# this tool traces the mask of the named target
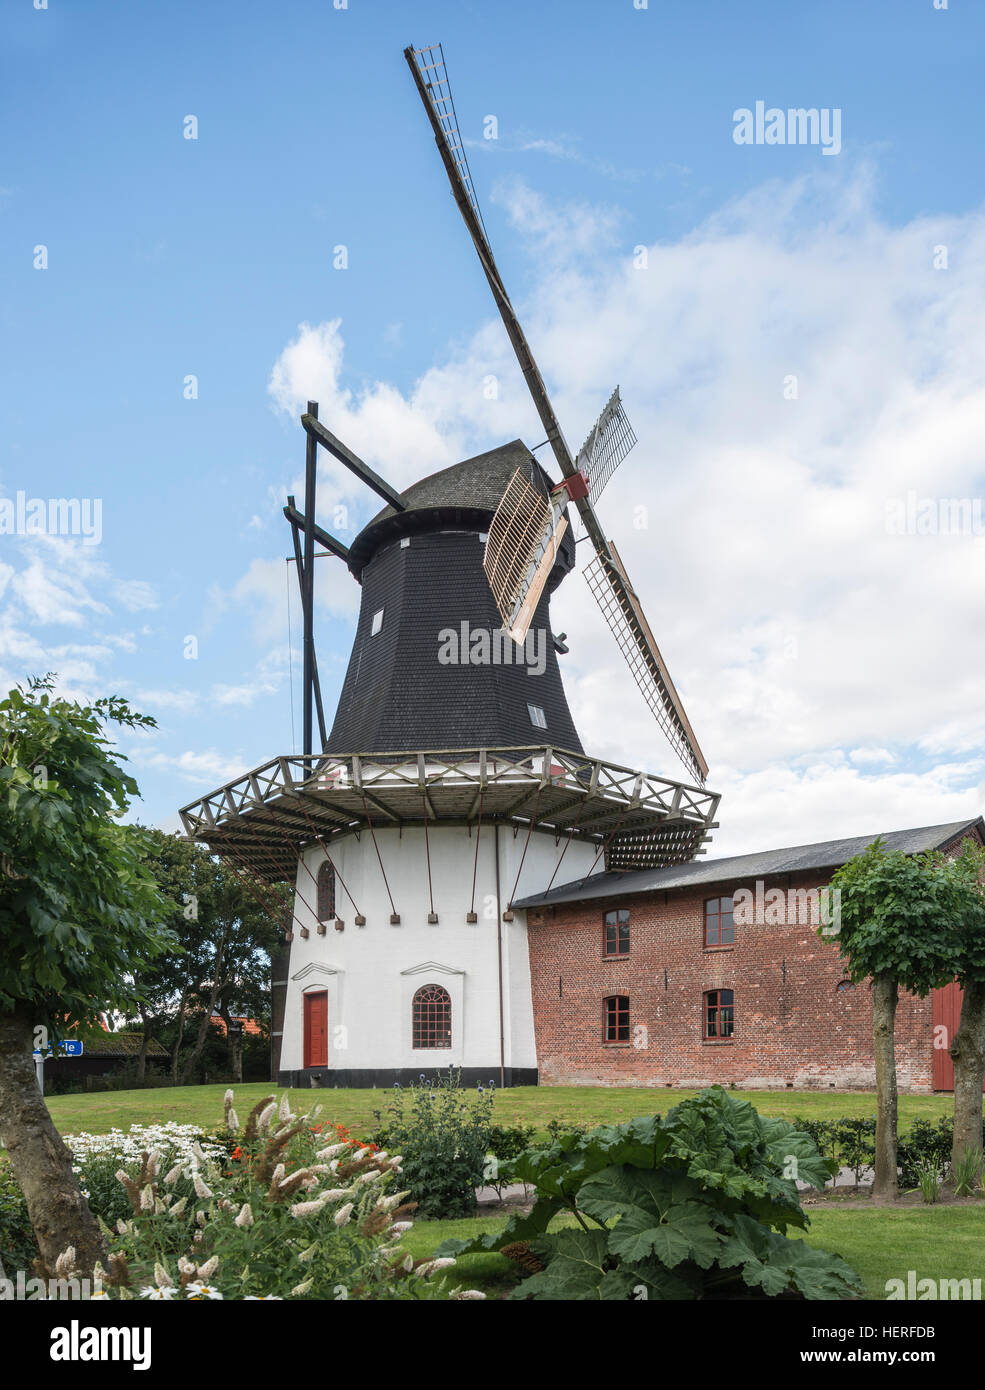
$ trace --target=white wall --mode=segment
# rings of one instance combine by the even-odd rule
[[[299,868],[280,1067],[283,1071],[303,1068],[303,993],[320,988],[328,993],[329,1069],[499,1067],[500,1041],[494,829],[485,825],[480,835],[474,901],[479,923],[469,926],[465,919],[472,901],[477,829],[439,825],[428,829],[433,899],[438,925],[427,924],[430,902],[424,828],[376,830],[376,839],[401,925],[389,925],[391,908],[371,835],[367,831],[335,842],[329,847],[336,870],[336,911],[346,925],[339,933],[330,922],[324,935],[317,934],[315,879],[326,855],[317,844],[307,851]],[[502,924],[503,1021],[506,1067],[536,1067],[536,1059],[525,914],[517,910],[514,922]],[[512,896],[521,897],[546,889],[566,840],[534,830],[527,845],[527,830],[499,827],[500,893],[503,910]],[[411,1027],[413,993],[423,984],[440,983],[452,998],[452,1049],[413,1050]],[[572,840],[557,877],[558,884],[588,872],[597,850]],[[356,909],[367,919],[364,928],[355,926]],[[300,928],[308,927],[309,939],[301,939]]]

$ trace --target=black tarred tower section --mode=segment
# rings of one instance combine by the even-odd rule
[[[362,587],[360,612],[350,660],[327,744],[329,753],[357,753],[550,745],[580,753],[583,749],[567,704],[550,627],[549,596],[573,567],[575,546],[568,527],[527,637],[530,663],[508,638],[504,644],[514,662],[463,660],[471,648],[460,641],[463,623],[470,634],[500,630],[501,622],[482,565],[485,534],[509,481],[518,468],[543,495],[550,491],[550,479],[520,440],[427,476],[402,494],[405,510],[384,507],[354,539],[348,565]],[[442,663],[438,653],[455,654],[447,634],[456,633],[459,660]]]

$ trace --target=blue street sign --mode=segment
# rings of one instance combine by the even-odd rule
[[[56,1044],[60,1051],[61,1055],[71,1057],[78,1057],[83,1055],[84,1047],[83,1042],[79,1040],[63,1040]],[[53,1055],[51,1049],[45,1052],[35,1049],[31,1055],[35,1058],[49,1058]]]

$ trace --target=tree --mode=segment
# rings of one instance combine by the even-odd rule
[[[104,1252],[100,1232],[72,1171],[72,1158],[54,1126],[36,1082],[31,1052],[36,1042],[57,1041],[68,1021],[84,1025],[95,1021],[102,1010],[131,1011],[139,1000],[134,980],[137,961],[167,949],[173,941],[161,922],[161,900],[142,860],[140,837],[119,823],[137,789],[103,731],[109,723],[133,729],[155,727],[154,720],[133,712],[124,700],[114,696],[83,704],[53,697],[51,676],[16,687],[0,704],[0,844],[4,848],[0,889],[0,1132],[16,1179],[24,1193],[43,1265],[51,1277],[59,1254],[74,1246],[78,1271],[89,1273]]]
[[[985,886],[985,848],[969,840],[955,860],[955,868],[962,876],[966,890],[964,909],[954,920],[956,958],[954,975],[964,992],[958,1030],[950,1043],[949,1051],[954,1063],[954,1127],[952,1165],[956,1167],[968,1152],[981,1152],[983,1131],[983,1085],[985,1081]]]
[[[148,863],[167,902],[167,921],[182,949],[164,954],[143,967],[138,978],[144,998],[153,1002],[140,1011],[145,1051],[150,1038],[166,1036],[171,1048],[173,1083],[189,1084],[200,1064],[213,1016],[224,1019],[230,1072],[234,1080],[242,1080],[242,1033],[233,1017],[234,1011],[256,1017],[266,1013],[269,997],[270,953],[282,936],[284,926],[257,904],[268,899],[287,911],[289,891],[266,886],[262,897],[231,867],[191,841],[155,830],[149,833],[153,849]],[[186,1026],[191,1032],[191,1046],[186,1046]]]
[[[969,912],[968,874],[953,861],[933,853],[909,856],[900,851],[889,852],[878,838],[865,852],[846,863],[833,876],[831,888],[837,892],[837,948],[847,962],[851,979],[858,984],[871,976],[877,1104],[874,1198],[893,1201],[897,1194],[898,1100],[894,1028],[899,989],[905,989],[922,997],[954,978],[957,961],[955,924]],[[821,927],[818,934],[827,938],[832,929]]]

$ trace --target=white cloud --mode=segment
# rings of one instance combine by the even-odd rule
[[[613,250],[619,216],[612,208],[553,207],[519,184],[499,194],[533,255],[538,287],[519,311],[573,448],[618,380],[640,443],[610,484],[598,507],[604,527],[616,540],[712,767],[709,784],[726,791],[718,843],[748,827],[754,847],[876,828],[957,819],[982,805],[976,754],[985,736],[982,673],[984,544],[980,537],[892,535],[887,508],[912,488],[922,497],[982,497],[985,486],[979,439],[985,403],[985,220],[981,212],[889,225],[876,212],[876,179],[865,169],[764,185],[673,244],[650,244],[647,270],[635,270],[631,249]],[[274,367],[269,390],[278,407],[295,414],[309,395],[322,401],[322,419],[397,486],[519,434],[533,444],[543,437],[500,323],[492,318],[403,394],[384,382],[346,389],[340,321],[302,326]],[[569,696],[586,749],[625,763],[680,775],[579,578],[572,575],[553,600],[555,627],[568,631],[572,654],[562,660]],[[333,483],[341,497],[358,499],[360,485],[343,475]],[[951,270],[933,270],[933,247],[948,245]],[[492,373],[500,382],[499,400],[485,400],[481,384]]]

